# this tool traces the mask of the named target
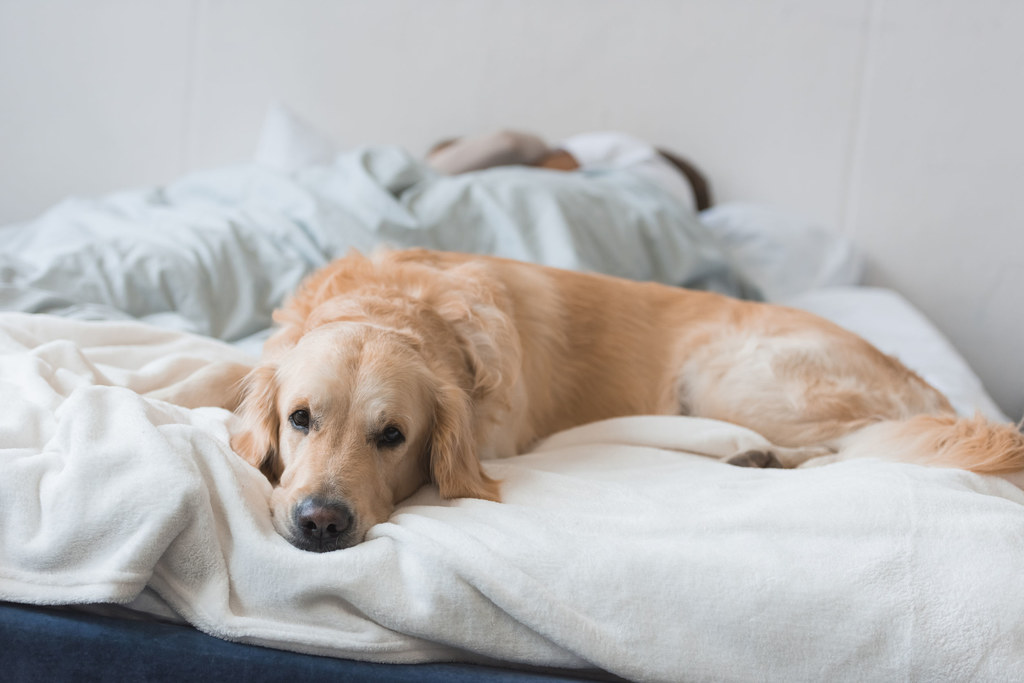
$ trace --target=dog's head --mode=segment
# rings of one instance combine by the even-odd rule
[[[275,529],[295,546],[312,551],[330,551],[360,543],[370,526],[387,520],[396,504],[430,481],[435,481],[443,498],[472,497],[498,501],[498,483],[484,475],[477,456],[475,402],[481,399],[481,374],[487,372],[478,347],[438,315],[414,321],[407,316],[402,325],[380,324],[364,314],[348,316],[351,301],[328,305],[331,322],[307,321],[301,333],[248,375],[239,413],[245,428],[231,440],[234,449],[275,483],[271,504]]]

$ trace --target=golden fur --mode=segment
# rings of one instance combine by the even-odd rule
[[[1012,426],[956,418],[945,398],[911,371],[852,333],[806,312],[707,293],[543,267],[497,258],[407,249],[339,259],[309,278],[275,319],[281,327],[266,344],[261,364],[247,376],[240,413],[246,429],[232,440],[235,449],[276,483],[271,505],[277,530],[295,545],[312,550],[330,550],[358,543],[372,525],[387,519],[394,505],[428,481],[436,482],[442,496],[499,500],[499,485],[482,471],[478,459],[513,455],[553,432],[592,421],[630,414],[687,414],[729,421],[759,431],[779,447],[769,454],[737,454],[732,463],[794,467],[811,457],[839,449],[899,452],[902,459],[996,473],[1024,468],[1024,437]]]

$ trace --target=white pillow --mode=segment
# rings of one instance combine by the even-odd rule
[[[343,150],[329,135],[308,123],[282,104],[275,104],[267,112],[261,132],[254,161],[259,164],[287,173],[293,172],[308,166],[329,163]]]
[[[862,259],[850,240],[836,232],[817,225],[788,212],[768,206],[746,203],[724,203],[700,213],[700,219],[720,240],[736,264],[752,282],[760,288],[767,300],[778,300],[821,287],[859,284],[863,271]]]

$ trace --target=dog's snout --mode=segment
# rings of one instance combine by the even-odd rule
[[[326,552],[345,547],[349,529],[353,526],[353,516],[348,507],[342,502],[313,497],[309,497],[299,502],[294,509],[293,515],[297,534],[295,545],[303,549],[319,552]]]

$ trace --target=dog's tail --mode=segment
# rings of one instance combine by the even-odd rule
[[[992,422],[979,414],[972,418],[944,414],[940,415],[920,415],[905,420],[880,422],[869,426],[851,435],[841,448],[840,455],[843,459],[861,457],[879,457],[917,464],[965,469],[973,472],[987,474],[1006,474],[1024,470],[1024,436],[1014,424]]]

